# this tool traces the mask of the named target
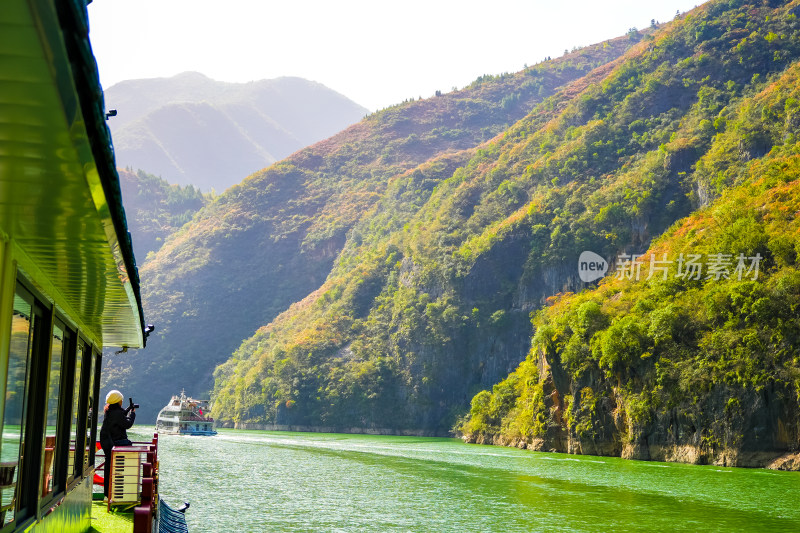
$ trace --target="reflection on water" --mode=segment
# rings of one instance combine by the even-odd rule
[[[257,432],[224,430],[217,437],[160,436],[161,496],[175,507],[184,500],[192,502],[186,517],[191,531],[521,531],[640,531],[645,530],[800,531],[800,473],[626,461],[614,458],[562,455],[466,444],[451,439]],[[136,428],[136,433],[146,438],[152,435],[152,428]]]

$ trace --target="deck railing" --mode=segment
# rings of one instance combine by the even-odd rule
[[[159,469],[158,454],[158,434],[154,433],[152,441],[146,442],[136,441],[130,446],[115,446],[112,450],[111,456],[104,459],[112,462],[110,479],[102,481],[109,484],[107,510],[113,507],[120,507],[133,508],[133,533],[153,533],[154,525],[158,509],[158,473]]]

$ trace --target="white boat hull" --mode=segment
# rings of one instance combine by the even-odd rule
[[[169,404],[162,409],[157,418],[156,429],[158,433],[163,434],[206,436],[212,436],[218,434],[213,426],[214,422],[213,418],[203,416],[203,408],[208,412],[208,402],[186,397],[183,390],[180,396],[173,396]]]

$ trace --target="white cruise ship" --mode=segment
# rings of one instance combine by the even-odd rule
[[[158,413],[156,428],[159,433],[187,435],[216,435],[217,433],[214,429],[214,419],[203,414],[210,412],[209,402],[204,400],[198,400],[185,396],[185,391],[181,391],[180,396],[173,396],[169,403]]]

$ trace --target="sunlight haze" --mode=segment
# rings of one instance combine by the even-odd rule
[[[94,0],[89,6],[91,38],[104,88],[124,80],[171,76],[186,71],[197,71],[219,81],[240,82],[294,75],[322,83],[374,111],[410,98],[429,97],[437,90],[448,92],[454,87],[462,88],[480,75],[519,71],[550,56],[625,34],[630,27],[645,28],[653,19],[664,22],[700,3],[696,0],[645,2],[638,0],[544,2],[503,0],[490,4],[472,1],[426,2],[415,0],[400,3],[357,0],[326,2],[307,0],[290,2],[181,0]]]

